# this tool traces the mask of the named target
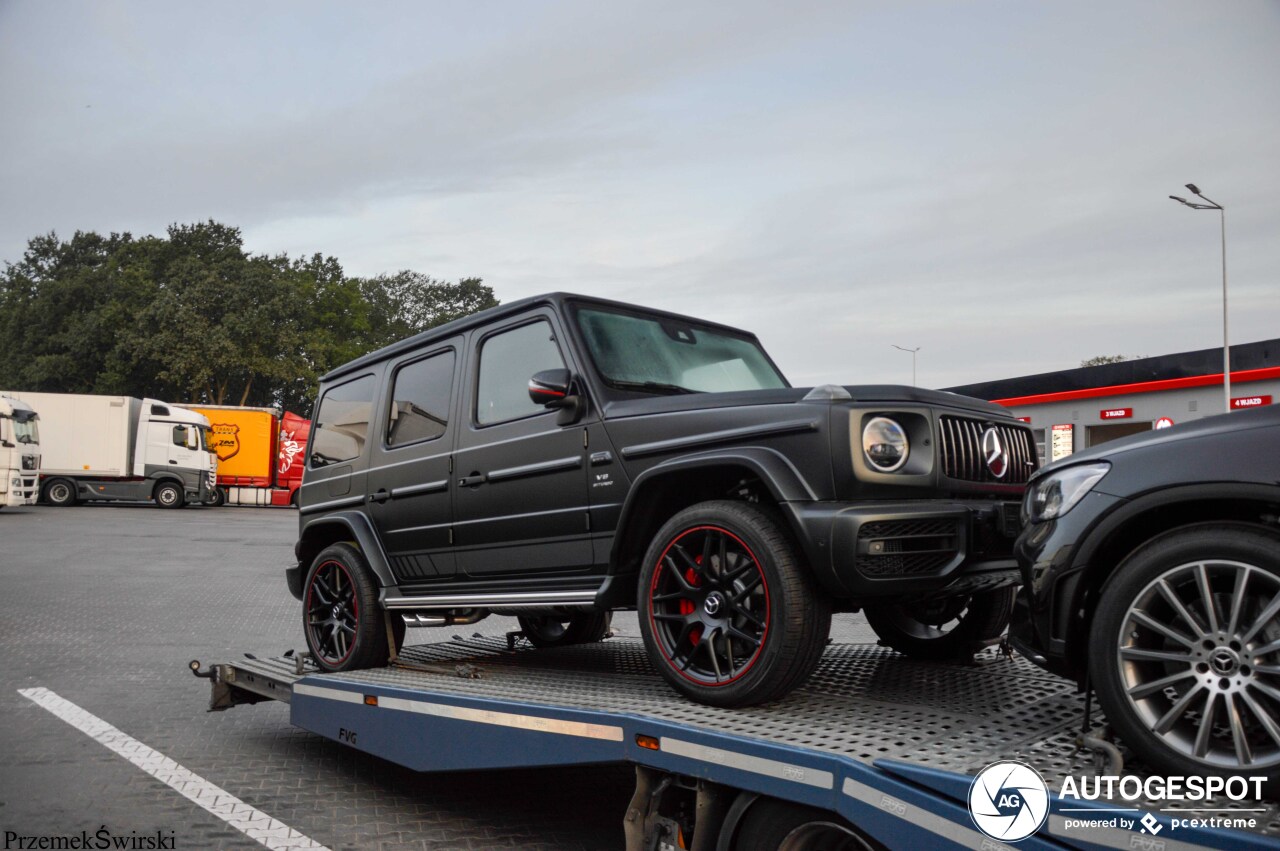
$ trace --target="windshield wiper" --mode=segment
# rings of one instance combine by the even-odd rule
[[[651,381],[631,381],[613,380],[609,382],[614,388],[662,394],[691,394],[703,392],[678,385]]]

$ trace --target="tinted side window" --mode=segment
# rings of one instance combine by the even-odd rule
[[[393,380],[392,400],[387,423],[387,445],[393,447],[442,437],[446,429],[453,381],[455,354],[450,350],[403,366],[396,371]]]
[[[528,393],[528,380],[538,371],[565,367],[548,322],[539,321],[494,335],[484,341],[481,351],[476,406],[476,422],[485,425],[516,419],[543,412],[544,408],[530,400]]]
[[[311,468],[318,468],[354,459],[362,453],[367,438],[375,383],[373,376],[365,376],[350,382],[329,388],[322,397],[312,429]]]

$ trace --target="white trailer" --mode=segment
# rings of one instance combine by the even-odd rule
[[[13,507],[34,504],[38,496],[38,473],[41,462],[41,454],[37,413],[28,403],[0,394],[0,508],[7,506]]]
[[[208,420],[201,414],[159,400],[117,396],[1,391],[32,406],[39,412],[44,454],[40,475],[40,496],[52,505],[70,505],[82,500],[154,500],[163,507],[181,507],[189,501],[202,501],[215,486],[216,458],[210,449]]]

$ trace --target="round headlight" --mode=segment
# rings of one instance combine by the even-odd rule
[[[904,465],[909,455],[909,443],[906,432],[900,424],[894,420],[883,417],[875,417],[868,422],[864,428],[862,438],[864,454],[868,463],[877,471],[886,473],[896,471]]]

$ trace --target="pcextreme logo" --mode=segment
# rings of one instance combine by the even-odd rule
[[[1049,795],[1047,786],[1039,772],[1024,763],[1013,761],[1002,761],[991,764],[978,773],[971,785],[968,804],[971,817],[976,827],[989,837],[1004,842],[1018,842],[1034,834],[1046,820],[1049,808]]]

